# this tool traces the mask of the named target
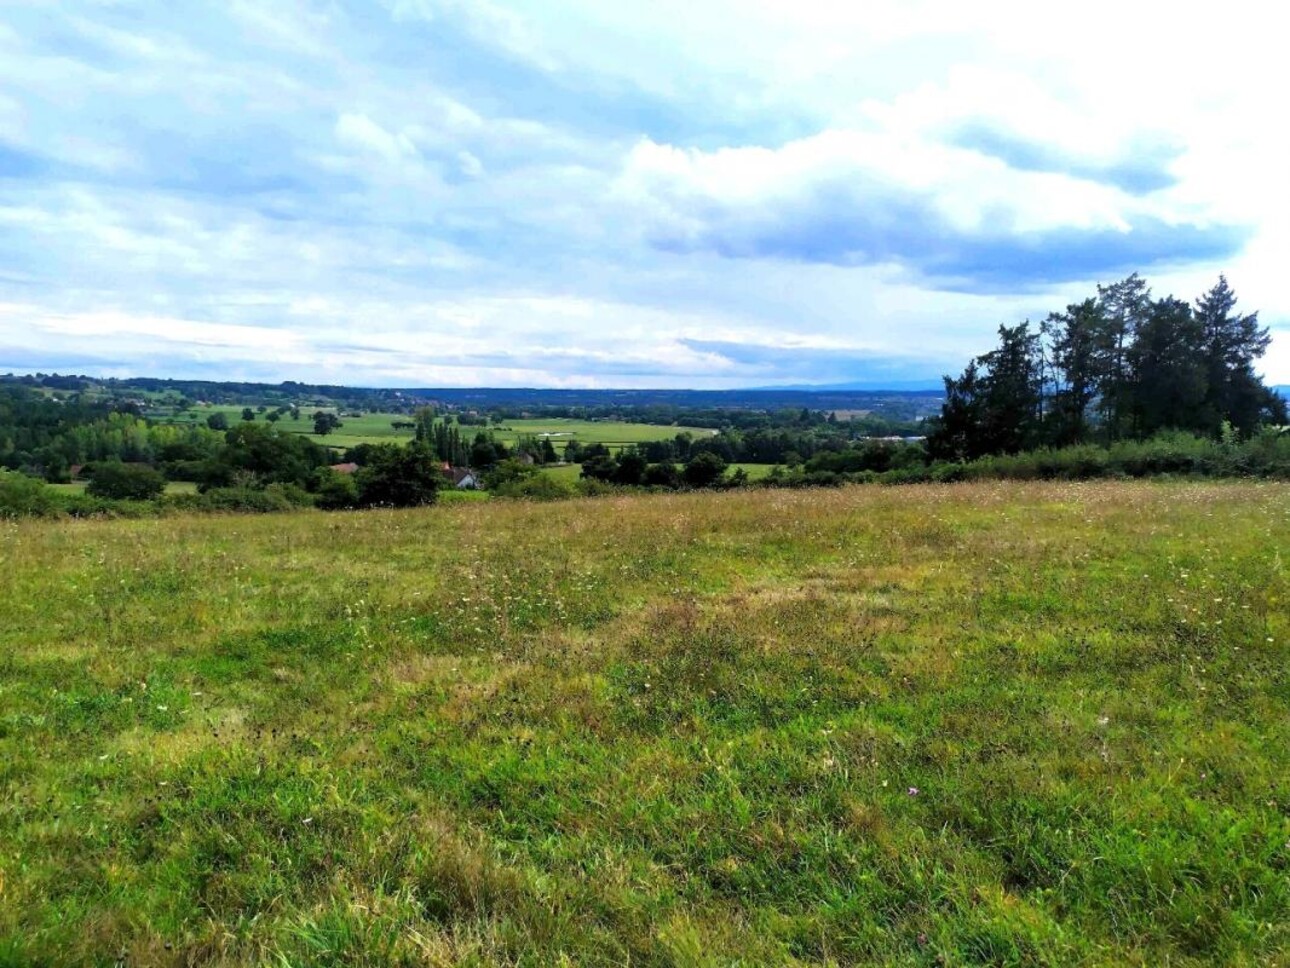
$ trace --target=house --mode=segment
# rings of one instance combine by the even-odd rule
[[[345,474],[353,474],[358,470],[359,466],[356,462],[344,462],[330,465],[330,469],[336,473]]]
[[[460,489],[476,489],[478,485],[477,478],[469,468],[461,467],[455,467],[445,464],[443,470],[444,477],[454,487]]]

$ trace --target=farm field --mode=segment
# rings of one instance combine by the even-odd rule
[[[1290,955],[1290,486],[1282,483],[991,484],[627,496],[544,505],[496,501],[400,511],[3,523],[0,534],[0,964],[583,965],[1285,964]]]
[[[716,430],[701,428],[653,425],[611,421],[588,421],[557,419],[508,420],[502,427],[460,427],[462,434],[472,438],[478,430],[490,429],[499,441],[512,446],[521,436],[550,434],[558,452],[571,439],[584,444],[605,443],[613,452],[631,444],[671,438],[684,430],[697,438],[714,434]],[[331,447],[351,447],[360,444],[411,440],[411,430],[393,428],[392,422],[411,420],[405,414],[365,413],[360,417],[344,417],[342,427],[323,437],[312,438]],[[168,419],[177,423],[203,423],[214,412],[224,412],[231,427],[240,422],[242,408],[231,406],[197,407]],[[312,434],[312,409],[304,408],[298,422],[286,415],[275,424],[281,431]],[[263,421],[263,415],[257,415],[257,421]]]
[[[500,428],[494,428],[497,438],[508,446],[523,436],[549,435],[558,452],[571,439],[584,444],[605,443],[613,452],[632,444],[674,438],[678,433],[687,432],[697,438],[714,435],[716,430],[702,428],[607,421],[587,421],[564,419],[518,419],[506,421]]]
[[[197,494],[197,487],[196,483],[184,481],[170,481],[166,483],[165,494]],[[74,494],[85,493],[88,481],[79,480],[66,483],[50,484],[51,488],[60,492]]]
[[[401,442],[413,438],[410,430],[393,428],[392,422],[411,420],[405,414],[365,413],[360,417],[345,417],[341,428],[324,436],[314,436],[312,415],[316,408],[302,408],[300,420],[293,420],[288,414],[279,419],[275,425],[281,431],[306,434],[319,443],[335,448],[346,448],[365,443]],[[231,428],[241,422],[242,406],[195,406],[189,410],[164,420],[181,424],[187,423],[204,424],[209,416],[217,412],[225,413]],[[256,422],[265,423],[264,414],[257,414]],[[323,408],[333,412],[335,408]]]
[[[582,464],[566,464],[564,465],[543,467],[542,472],[550,475],[569,483],[577,481],[581,477]],[[728,472],[732,473],[738,469],[743,469],[747,473],[749,480],[758,480],[767,476],[774,465],[766,464],[736,463],[730,465]]]

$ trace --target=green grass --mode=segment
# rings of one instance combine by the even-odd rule
[[[1144,965],[1285,964],[1290,953],[1290,573],[1290,485],[1105,483],[998,484],[614,497],[546,505],[496,501],[413,511],[0,523],[0,964],[582,965],[891,964]]]
[[[738,469],[743,469],[747,475],[750,481],[755,481],[760,480],[768,476],[775,465],[769,464],[743,463],[736,463],[730,465],[729,469],[731,473]]]
[[[197,486],[194,482],[176,481],[171,481],[166,484],[165,494],[192,494],[197,493]],[[48,485],[56,491],[69,494],[80,494],[85,492],[88,482],[81,480],[65,483]]]
[[[574,463],[555,466],[545,466],[541,468],[541,472],[566,483],[571,484],[581,479],[582,468],[581,464]]]
[[[548,433],[558,453],[562,453],[565,444],[571,439],[584,444],[603,443],[615,451],[632,444],[669,439],[682,432],[688,432],[696,438],[714,435],[716,430],[694,427],[668,426],[610,421],[590,421],[552,418],[548,419],[522,419],[508,420],[500,428],[493,428],[498,440],[509,445],[514,443],[522,436],[539,436]],[[462,428],[467,431],[474,428]]]
[[[697,437],[714,435],[715,430],[700,428],[643,424],[609,421],[587,421],[559,419],[508,420],[502,427],[460,427],[461,433],[471,440],[479,430],[491,430],[499,441],[511,446],[522,436],[552,434],[552,443],[560,454],[568,440],[575,439],[584,444],[603,443],[615,451],[631,444],[672,438],[683,430]],[[412,431],[392,427],[394,421],[404,422],[413,419],[405,415],[380,413],[366,413],[359,417],[343,417],[343,427],[325,436],[313,438],[318,442],[333,447],[351,447],[363,443],[379,443],[412,439]],[[231,427],[241,421],[242,408],[235,406],[207,406],[194,408],[172,417],[161,416],[156,419],[179,423],[204,423],[214,412],[224,412]],[[300,421],[292,420],[288,414],[278,421],[275,427],[285,432],[312,434],[314,408],[302,408]],[[264,422],[264,414],[257,414],[257,422]]]
[[[582,464],[566,464],[558,466],[547,466],[542,468],[542,472],[569,483],[579,480],[581,476]],[[730,473],[742,468],[747,473],[749,480],[755,481],[767,477],[774,465],[766,464],[736,463],[729,466]]]

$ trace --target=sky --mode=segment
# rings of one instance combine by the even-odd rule
[[[1283,30],[1266,2],[1069,4],[786,0],[368,0],[2,1],[0,5],[0,370],[403,386],[736,387],[819,384],[930,385],[993,345],[998,325],[1039,319],[1137,270],[1159,294],[1194,300],[1223,274],[1274,337],[1260,370],[1273,383],[1290,383],[1290,194],[1284,176],[1290,133],[1284,119]]]

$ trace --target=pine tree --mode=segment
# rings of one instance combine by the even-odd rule
[[[1090,412],[1098,393],[1102,361],[1110,344],[1110,329],[1102,308],[1096,300],[1090,298],[1081,303],[1068,305],[1064,313],[1053,313],[1043,325],[1043,332],[1051,341],[1052,366],[1055,372],[1055,397],[1050,418],[1049,440],[1060,446],[1082,442],[1090,436]]]
[[[1253,370],[1253,362],[1264,355],[1271,341],[1269,330],[1258,326],[1258,314],[1241,315],[1235,312],[1237,298],[1224,276],[1220,275],[1218,282],[1196,301],[1195,314],[1200,326],[1206,363],[1207,388],[1204,403],[1203,430],[1212,435],[1219,433],[1223,422],[1228,421],[1242,436],[1248,436],[1259,424],[1269,393]]]
[[[1118,439],[1128,431],[1131,390],[1130,386],[1129,355],[1138,330],[1151,307],[1150,290],[1146,282],[1136,272],[1122,281],[1106,286],[1098,285],[1098,306],[1107,322],[1105,335],[1098,352],[1098,398],[1103,427],[1109,439]]]
[[[1171,296],[1152,302],[1146,315],[1137,325],[1136,337],[1127,354],[1130,378],[1127,388],[1128,412],[1132,434],[1138,438],[1148,437],[1163,429],[1198,430],[1203,428],[1207,385],[1206,364],[1201,325],[1188,304]]]

